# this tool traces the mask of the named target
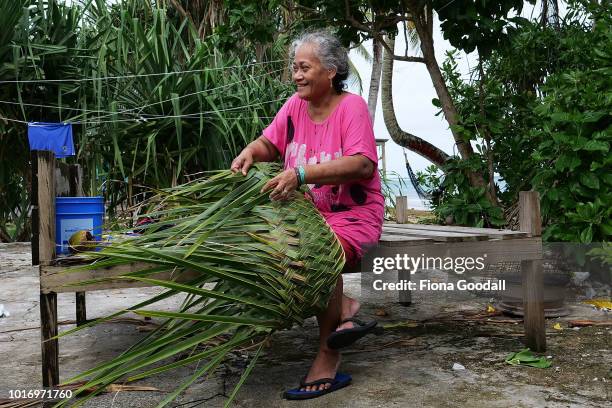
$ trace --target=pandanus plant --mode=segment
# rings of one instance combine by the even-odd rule
[[[146,226],[142,235],[115,242],[101,251],[89,254],[97,260],[88,267],[97,268],[132,263],[143,264],[142,270],[120,277],[165,288],[165,292],[132,307],[66,332],[62,336],[128,312],[163,319],[158,328],[117,357],[66,381],[88,380],[74,394],[93,390],[80,403],[102,391],[110,383],[133,381],[174,369],[192,363],[201,362],[193,375],[158,404],[163,406],[170,402],[199,377],[213,372],[230,352],[244,346],[257,350],[227,401],[228,406],[252,369],[268,337],[276,331],[299,324],[325,307],[345,262],[343,249],[333,232],[312,203],[304,194],[306,186],[296,193],[294,199],[284,202],[272,202],[266,193],[260,193],[262,186],[282,168],[277,163],[257,163],[246,176],[228,171],[218,171],[174,188],[159,191],[149,202],[148,216],[158,221]],[[184,296],[181,306],[174,312],[150,310],[150,305],[173,296]],[[170,272],[171,279],[158,279],[153,276],[162,272]]]

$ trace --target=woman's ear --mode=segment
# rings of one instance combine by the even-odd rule
[[[336,69],[328,69],[328,78],[331,82],[335,76],[337,72]]]

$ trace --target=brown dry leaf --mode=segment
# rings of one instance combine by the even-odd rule
[[[140,332],[148,332],[153,331],[159,327],[156,325],[151,324],[151,325],[138,326],[137,329]]]
[[[115,383],[107,386],[104,391],[109,393],[123,391],[152,391],[161,392],[162,390],[154,387],[138,385],[134,385],[116,384]],[[66,389],[75,390],[79,388],[85,384],[85,381],[76,382],[67,384],[62,384],[56,388],[62,389]],[[95,390],[95,386],[88,390],[88,392],[92,392]]]
[[[383,308],[378,308],[377,310],[376,308],[375,314],[376,316],[383,317],[387,316],[390,314]]]
[[[115,392],[119,392],[119,391],[123,392],[128,391],[155,391],[162,392],[158,388],[147,386],[121,385],[123,384],[110,384],[110,385],[106,387],[106,391],[110,393]]]

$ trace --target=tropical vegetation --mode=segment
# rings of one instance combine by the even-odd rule
[[[142,228],[143,235],[117,240],[103,251],[90,254],[95,260],[94,268],[142,261],[148,268],[119,278],[143,281],[166,289],[162,294],[109,317],[129,312],[164,319],[159,328],[119,356],[67,381],[88,380],[78,393],[94,386],[93,396],[111,382],[135,380],[195,362],[205,362],[188,381],[160,402],[169,403],[197,378],[212,371],[237,347],[258,349],[235,390],[245,381],[268,335],[315,315],[326,303],[344,261],[340,245],[310,202],[301,197],[287,204],[272,203],[258,190],[280,168],[274,164],[259,164],[245,177],[226,171],[233,157],[261,132],[291,93],[287,47],[292,37],[306,28],[331,27],[346,45],[362,50],[365,41],[372,41],[372,79],[367,93],[371,117],[376,116],[379,91],[384,122],[394,142],[429,159],[433,165],[419,176],[421,185],[431,194],[434,213],[439,222],[478,226],[511,226],[519,191],[534,189],[541,193],[546,240],[583,242],[608,241],[612,233],[611,112],[612,12],[608,1],[571,0],[563,17],[556,1],[545,1],[536,20],[517,17],[525,5],[535,1],[357,0],[334,2],[315,0],[120,0],[116,1],[0,0],[0,241],[29,240],[32,163],[27,141],[27,122],[72,122],[78,155],[65,161],[83,165],[87,195],[105,195],[109,212],[123,228],[130,229],[133,217],[122,217],[121,210],[137,202],[154,222]],[[432,101],[449,127],[456,150],[449,152],[399,126],[393,100],[394,63],[424,64],[437,97]],[[461,52],[476,53],[478,61],[468,81],[459,74],[457,61]],[[437,60],[433,34],[437,26],[454,48],[443,62]],[[177,312],[153,311],[148,307],[173,295],[186,298]],[[172,281],[155,278],[162,272],[172,272]],[[406,47],[398,52],[394,44],[402,36]],[[66,331],[63,336],[107,319]]]
[[[196,362],[202,362],[191,377],[163,399],[158,406],[164,406],[200,377],[212,372],[226,357],[239,348],[257,348],[255,355],[225,405],[229,404],[254,365],[265,342],[274,331],[299,324],[325,308],[345,261],[342,246],[314,205],[304,194],[306,187],[289,202],[272,202],[261,188],[282,169],[278,163],[257,163],[246,176],[226,170],[216,172],[176,187],[163,190],[147,201],[147,214],[156,221],[141,228],[141,235],[120,238],[101,251],[88,253],[96,261],[85,268],[95,269],[137,262],[144,266],[140,270],[118,277],[165,288],[164,292],[144,302],[60,334],[64,336],[129,312],[163,319],[163,323],[154,331],[111,361],[105,362],[66,381],[88,380],[75,392],[77,396],[93,387],[94,391],[78,402],[83,403],[116,382],[131,382]],[[176,296],[181,306],[177,311],[150,310],[153,304]],[[170,273],[170,278],[155,277],[164,272]],[[86,285],[97,280],[79,282]]]

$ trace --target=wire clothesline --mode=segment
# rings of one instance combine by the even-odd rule
[[[132,78],[158,76],[182,74],[202,72],[240,68],[244,68],[252,66],[269,64],[288,61],[287,59],[280,59],[276,60],[252,63],[246,64],[241,64],[225,67],[206,68],[189,70],[173,71],[162,73],[134,74],[101,77],[79,78],[49,79],[18,80],[1,80],[0,84],[41,83],[52,83],[75,82],[79,82],[96,81],[116,79]]]
[[[92,110],[77,108],[67,107],[55,105],[24,103],[11,101],[0,101],[0,103],[18,105],[47,108],[60,110],[73,111],[77,111],[85,113],[105,113],[108,115],[101,115],[96,119],[105,119],[111,116],[129,114],[135,116],[136,119],[142,117],[147,114],[141,114],[142,110],[148,107],[168,102],[203,93],[208,93],[232,86],[244,82],[272,74],[281,71],[281,69],[254,76],[250,76],[244,79],[226,84],[216,87],[190,93],[184,95],[180,95],[175,98],[171,98],[160,101],[150,103],[140,106],[128,109],[118,111],[98,110]],[[148,114],[154,116],[161,116],[166,117],[166,115],[160,115]],[[137,109],[138,112],[134,113]]]
[[[284,98],[280,98],[272,100],[263,101],[236,107],[206,111],[191,114],[179,115],[175,115],[143,116],[135,118],[110,120],[106,121],[93,120],[79,121],[72,121],[68,120],[64,122],[76,125],[91,124],[98,124],[122,122],[146,122],[149,120],[154,120],[172,118],[199,118],[202,116],[211,116],[220,112],[237,111],[244,110],[250,107],[264,104],[277,102],[286,99]],[[32,122],[0,116],[0,120],[26,124],[33,123]],[[259,118],[272,118],[267,116],[256,116]],[[249,115],[244,115],[241,117],[251,117],[250,113]]]
[[[154,102],[138,107],[123,110],[117,113],[119,114],[123,114],[136,111],[136,115],[140,115],[143,109],[153,106],[195,95],[200,94],[206,92],[210,92],[225,88],[233,85],[251,80],[257,78],[265,76],[282,71],[284,69],[279,69],[255,76],[250,76],[242,80],[227,84],[217,87],[213,88],[177,96],[176,98],[170,98],[160,101]],[[101,116],[99,119],[104,119],[115,115],[114,113]]]

